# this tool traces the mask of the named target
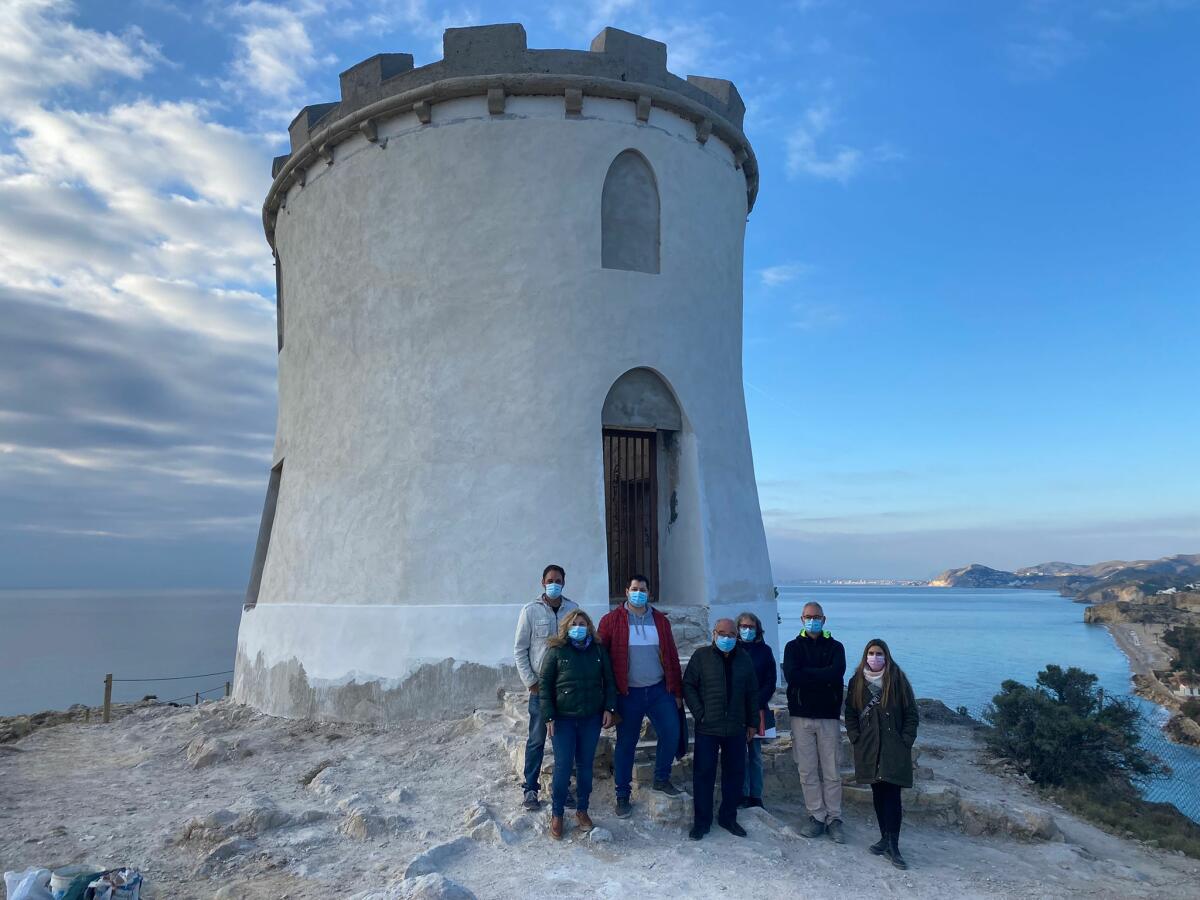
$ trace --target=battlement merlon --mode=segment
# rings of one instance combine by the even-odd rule
[[[757,169],[752,150],[741,130],[746,108],[735,86],[727,80],[691,75],[686,80],[667,71],[667,47],[663,43],[614,28],[606,28],[593,39],[589,50],[529,50],[524,29],[519,23],[446,29],[443,39],[443,59],[415,69],[409,53],[376,54],[340,74],[341,101],[306,106],[289,125],[291,153],[285,162],[273,165],[274,174],[291,183],[313,155],[343,139],[371,118],[370,112],[394,105],[387,113],[404,112],[422,99],[431,102],[471,93],[470,87],[494,82],[507,93],[545,94],[568,89],[582,90],[585,95],[619,97],[636,100],[647,95],[652,105],[667,107],[696,122],[698,139],[704,141],[710,132],[728,143],[746,172],[751,207],[757,188]],[[278,185],[273,186],[263,218],[271,235],[272,199]],[[455,85],[439,92],[437,86],[444,81]]]

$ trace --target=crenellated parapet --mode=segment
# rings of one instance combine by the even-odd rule
[[[305,183],[307,169],[318,162],[332,164],[337,144],[359,134],[374,142],[379,120],[411,111],[423,125],[431,122],[431,105],[466,96],[486,96],[489,114],[503,115],[507,96],[563,96],[565,116],[580,116],[585,96],[631,100],[636,121],[648,122],[652,107],[666,109],[694,124],[696,141],[702,145],[713,135],[730,147],[736,165],[745,173],[748,204],[752,208],[758,185],[757,161],[741,128],[746,108],[735,86],[728,80],[693,75],[683,79],[667,71],[667,47],[663,43],[613,28],[605,28],[592,42],[589,50],[532,50],[527,47],[525,30],[519,23],[448,29],[444,32],[442,60],[414,69],[412,55],[401,53],[378,54],[346,70],[340,75],[341,100],[305,106],[289,126],[291,153],[273,160],[273,183],[264,207],[264,226],[272,243],[275,216],[289,186]]]

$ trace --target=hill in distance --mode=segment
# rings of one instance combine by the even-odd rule
[[[994,569],[977,563],[960,568],[947,570],[929,582],[930,587],[1014,588],[1059,590],[1063,595],[1073,595],[1082,600],[1112,599],[1115,593],[1139,593],[1143,596],[1171,590],[1196,590],[1200,582],[1200,554],[1168,556],[1157,560],[1122,561],[1116,560],[1089,565],[1080,565],[1057,561],[1021,568],[1014,572]]]

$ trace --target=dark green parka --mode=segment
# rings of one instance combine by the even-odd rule
[[[876,703],[865,716],[854,700],[861,674],[855,673],[847,689],[844,712],[847,734],[853,748],[856,781],[865,784],[880,781],[907,787],[913,786],[913,766],[911,749],[916,739],[919,717],[913,690],[906,676],[900,673],[888,704]],[[864,707],[871,702],[870,688],[864,684]]]
[[[539,682],[539,694],[541,710],[544,721],[552,721],[560,717],[587,717],[607,711],[615,713],[617,696],[616,686],[610,659],[606,649],[594,638],[586,648],[580,649],[569,642],[563,645],[549,647],[542,660]]]
[[[712,644],[694,651],[683,677],[683,690],[686,703],[694,718],[696,732],[719,737],[744,736],[747,728],[757,728],[759,723],[758,685],[752,660],[744,649],[737,647],[729,654],[728,663],[731,668],[728,685],[726,675],[727,658]]]

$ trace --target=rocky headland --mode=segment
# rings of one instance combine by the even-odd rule
[[[1054,561],[1009,572],[977,564],[945,571],[928,583],[932,587],[1008,588],[1052,590],[1089,606],[1084,610],[1084,622],[1105,625],[1130,661],[1136,693],[1167,708],[1172,714],[1164,730],[1170,740],[1200,747],[1200,723],[1184,712],[1186,682],[1197,680],[1194,674],[1176,672],[1174,651],[1162,639],[1170,629],[1200,624],[1200,555],[1179,555],[1155,560],[1105,562],[1087,566]]]
[[[517,768],[524,736],[523,692],[505,693],[497,707],[452,721],[407,721],[385,728],[275,719],[226,700],[182,708],[150,702],[133,705],[109,725],[79,715],[55,725],[49,716],[0,748],[0,867],[11,869],[82,862],[136,865],[147,877],[147,900],[353,898],[360,900],[411,898],[525,898],[533,893],[580,897],[661,896],[705,898],[802,895],[809,899],[860,896],[1056,898],[1066,896],[1161,898],[1194,896],[1200,861],[1100,830],[1054,804],[986,753],[976,724],[933,701],[921,701],[916,788],[905,792],[906,820],[902,841],[912,869],[900,873],[865,849],[877,837],[868,790],[847,784],[847,845],[808,841],[796,834],[805,814],[787,737],[767,746],[765,808],[739,814],[750,836],[742,840],[717,829],[700,843],[687,840],[691,797],[670,798],[646,789],[650,743],[640,746],[634,817],[621,821],[612,815],[611,738],[603,738],[591,811],[598,827],[590,835],[570,828],[561,844],[548,840],[547,813],[521,810]],[[691,788],[687,757],[676,766],[676,783]]]

